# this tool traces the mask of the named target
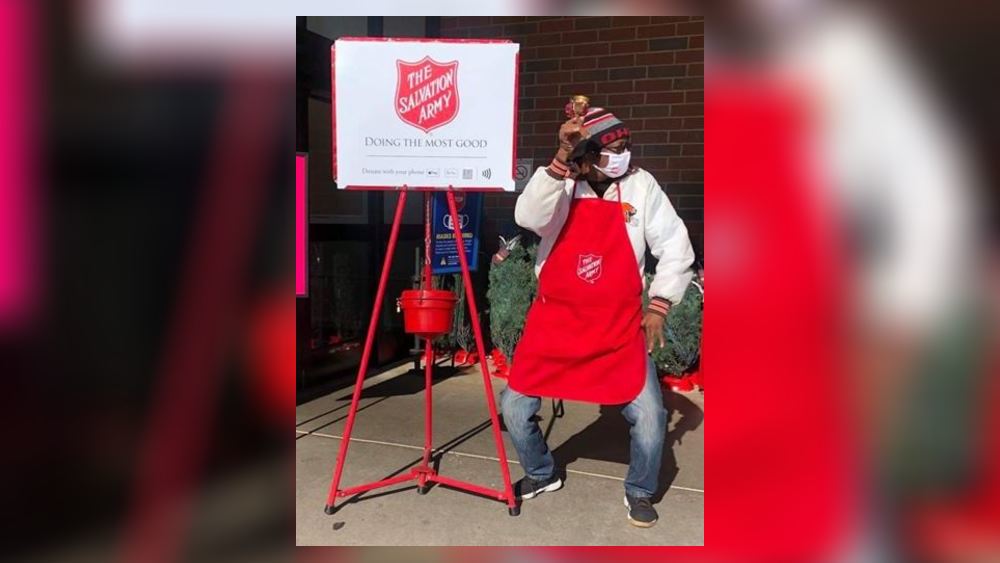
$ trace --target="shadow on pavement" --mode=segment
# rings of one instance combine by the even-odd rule
[[[423,370],[412,369],[407,372],[394,377],[386,381],[372,386],[362,391],[360,399],[379,397],[379,400],[358,407],[358,412],[394,396],[408,395],[422,392],[425,390]],[[338,411],[344,411],[344,415],[312,431],[316,431],[347,418],[347,414],[353,392],[353,387],[335,400],[345,403],[296,424],[296,428],[300,427]],[[433,373],[433,384],[437,384],[458,374],[459,368],[441,366],[436,366]]]
[[[425,374],[423,369],[412,369],[404,373],[365,389],[361,392],[361,398],[386,397],[417,394],[425,391]],[[436,385],[462,372],[460,368],[437,365],[432,371],[432,383]],[[350,401],[352,395],[349,393],[337,399],[341,401]]]
[[[562,477],[566,478],[565,468],[579,458],[613,462],[628,465],[629,461],[630,427],[621,412],[622,407],[616,405],[606,406],[600,407],[600,415],[598,419],[553,450],[553,455]],[[653,498],[654,503],[661,500],[676,478],[679,472],[673,448],[676,444],[680,444],[685,434],[698,428],[704,420],[704,414],[701,408],[689,399],[680,394],[664,390],[664,404],[671,417],[676,411],[681,417],[672,428],[667,429],[659,478],[659,490]]]

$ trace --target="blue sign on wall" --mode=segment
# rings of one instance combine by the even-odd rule
[[[461,271],[454,231],[445,193],[433,193],[432,214],[432,270],[434,274],[456,273]],[[465,249],[470,271],[476,271],[478,264],[479,234],[482,210],[482,193],[455,192],[456,205],[461,225]]]

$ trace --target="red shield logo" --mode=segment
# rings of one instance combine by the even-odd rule
[[[450,123],[457,115],[459,107],[459,97],[457,85],[458,60],[440,64],[429,57],[425,57],[419,61],[413,62],[396,61],[398,73],[395,103],[395,111],[401,120],[426,132]]]
[[[589,254],[585,255],[580,255],[578,259],[577,274],[579,278],[588,283],[594,284],[601,275],[602,271],[602,256]]]

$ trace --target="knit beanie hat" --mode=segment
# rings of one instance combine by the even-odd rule
[[[605,108],[591,107],[584,116],[583,126],[590,134],[589,138],[581,142],[574,148],[569,157],[571,161],[579,158],[588,152],[597,152],[605,146],[630,135],[629,129],[611,112]]]

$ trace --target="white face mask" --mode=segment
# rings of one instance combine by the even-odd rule
[[[625,174],[629,170],[630,156],[630,150],[625,150],[621,153],[602,152],[601,155],[608,157],[608,163],[606,167],[602,167],[595,164],[594,167],[595,168],[610,178],[617,178]]]

